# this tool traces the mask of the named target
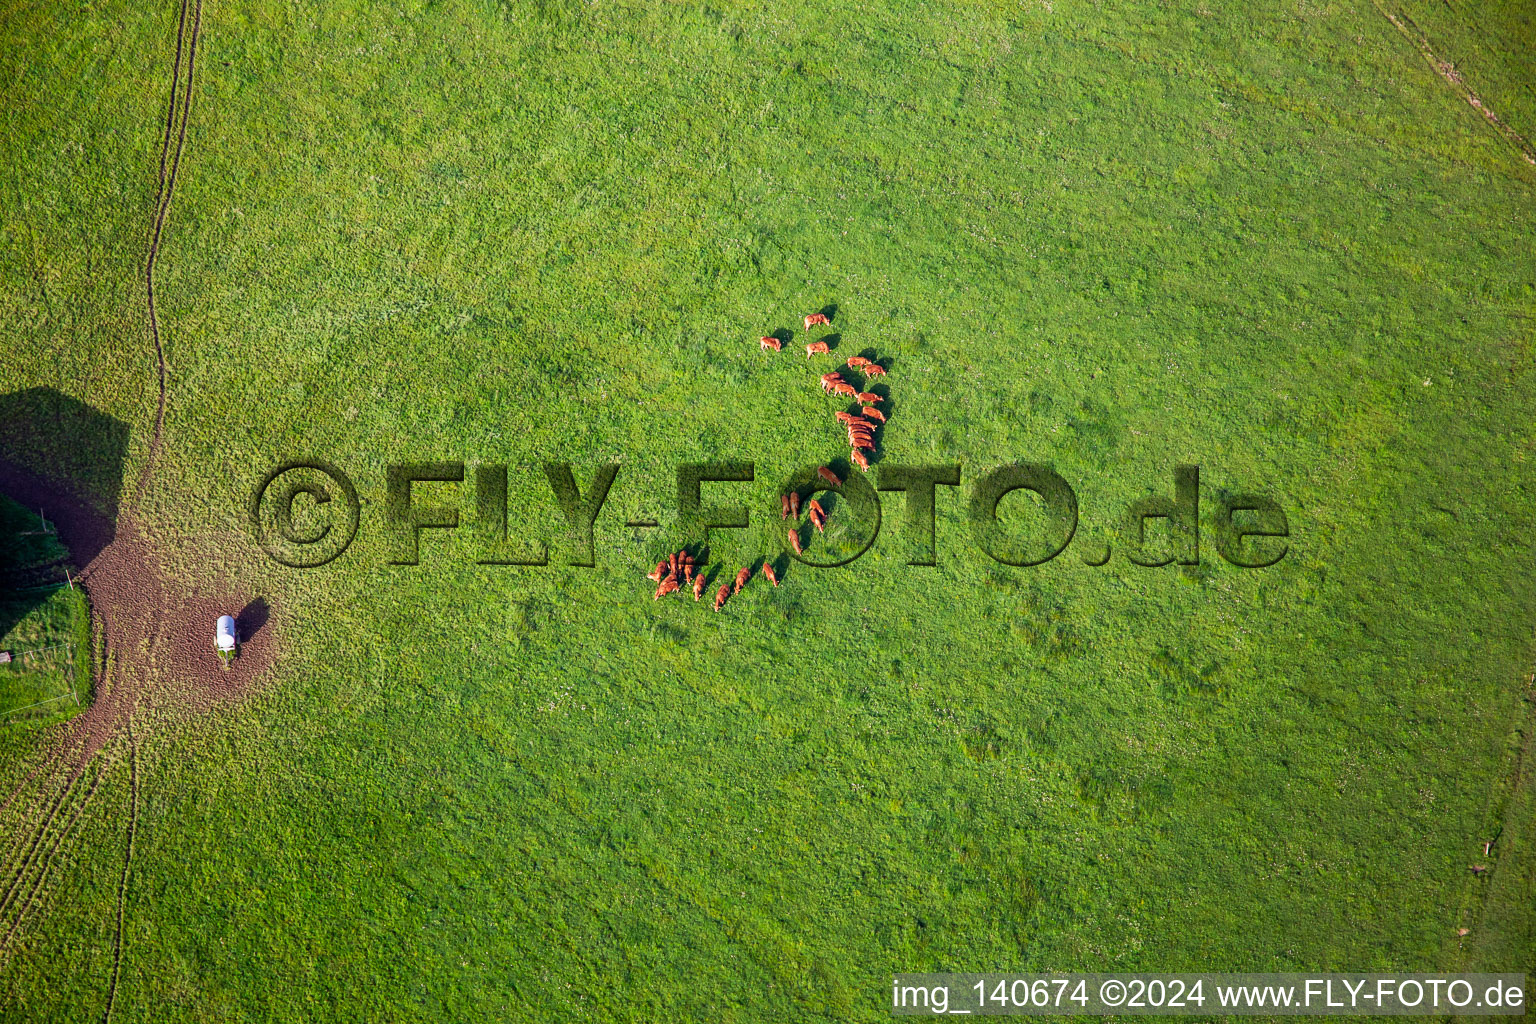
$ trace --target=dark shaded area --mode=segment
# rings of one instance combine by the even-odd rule
[[[114,539],[123,485],[123,470],[128,438],[127,424],[52,388],[32,388],[0,396],[0,492],[30,510],[40,511],[56,530],[76,569],[86,569]],[[5,634],[46,596],[46,591],[13,591],[17,581],[0,577],[0,637]],[[16,548],[15,538],[0,537],[6,556]]]
[[[869,346],[859,351],[857,355],[868,360],[873,363],[880,366],[882,370],[889,371],[894,363],[894,360],[889,356],[880,356],[876,348]]]
[[[236,616],[236,636],[238,644],[246,644],[255,639],[270,619],[270,607],[265,598],[257,597],[248,603]]]

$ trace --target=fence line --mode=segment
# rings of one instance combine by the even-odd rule
[[[63,648],[68,648],[73,649],[75,646],[74,642],[66,642],[47,647],[18,652],[13,652],[13,658],[18,659],[25,656]]]
[[[29,705],[9,710],[0,714],[0,718],[4,718],[21,711],[41,706],[67,697],[74,698],[78,706],[79,702],[72,689],[70,693],[63,694]]]
[[[17,713],[67,698],[73,699],[77,707],[82,707],[76,689],[73,654],[76,644],[72,642],[58,644],[13,654],[13,663],[28,655],[38,654],[60,649],[67,649],[69,653],[64,671],[69,681],[69,692],[28,705],[0,712],[0,719],[4,719]]]

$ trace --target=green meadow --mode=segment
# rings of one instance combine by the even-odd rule
[[[0,959],[0,1018],[31,1021],[873,1021],[887,1018],[891,974],[922,971],[1522,971],[1536,966],[1536,755],[1532,755],[1536,592],[1536,167],[1453,89],[1385,14],[1406,15],[1511,132],[1536,136],[1536,21],[1520,3],[777,3],[204,4],[184,147],[153,275],[166,378],[163,436],[144,492],[159,387],[144,284],[180,13],[173,4],[19,2],[0,15],[0,394],[49,387],[129,425],[122,501],[154,548],[170,593],[262,595],[273,616],[256,640],[274,659],[255,691],[206,713],[147,703],[101,757],[102,781]],[[878,539],[846,567],[789,566],[712,610],[713,590],[753,560],[784,558],[781,482],[849,452],[817,377],[858,353],[888,366],[876,466],[959,465],[961,485],[937,487],[934,565],[914,565],[905,496],[883,491]],[[320,569],[281,566],[258,545],[247,509],[268,469],[319,457],[346,471],[363,499],[356,541]],[[1077,533],[1060,557],[1028,568],[996,562],[974,536],[968,502],[984,474],[1013,462],[1047,463],[1076,491]],[[704,483],[705,504],[747,506],[748,527],[711,531],[707,598],[654,597],[645,573],[680,544],[679,465],[751,461],[753,481]],[[1132,565],[1124,511],[1148,496],[1173,497],[1176,465],[1200,467],[1199,564]],[[422,531],[419,565],[398,565],[385,514],[389,465],[464,462],[465,482],[416,484],[415,502],[460,509],[459,529]],[[1267,569],[1233,566],[1215,548],[1221,498],[1265,494],[1285,511],[1285,557]],[[513,540],[549,545],[547,566],[479,565],[474,469],[503,464]],[[602,465],[618,464],[585,567],[543,470],[567,462],[584,496]],[[11,792],[60,732],[0,723],[0,777]],[[177,648],[145,639],[111,654],[173,679]],[[1025,535],[1041,522],[1034,498],[1017,491],[998,507],[1004,529]],[[801,316],[832,310],[832,354],[807,359]],[[18,804],[3,812],[7,882],[31,822]],[[848,509],[838,502],[807,554],[849,542]]]

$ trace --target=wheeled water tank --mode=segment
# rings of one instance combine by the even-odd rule
[[[230,652],[234,651],[236,646],[236,626],[234,617],[226,614],[219,617],[217,621],[216,632],[216,646],[219,651]]]

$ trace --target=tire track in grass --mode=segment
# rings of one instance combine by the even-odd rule
[[[19,816],[22,824],[7,841],[0,866],[14,880],[26,871],[36,845],[52,824],[65,798],[106,741],[94,736],[90,723],[110,701],[115,691],[117,665],[109,662],[107,644],[111,623],[92,609],[93,626],[102,638],[101,666],[98,675],[98,690],[85,714],[71,722],[69,734],[54,745],[51,751],[12,791],[0,805],[3,812],[29,784],[41,776],[43,783],[31,805]],[[30,828],[25,824],[39,806],[47,805],[49,791],[55,793],[52,805],[41,811],[42,820]],[[64,756],[83,746],[85,750],[63,773],[53,770],[62,761],[68,763]],[[0,915],[12,896],[9,885],[0,898]],[[16,857],[25,845],[21,863],[16,865]],[[0,954],[5,945],[0,942]]]
[[[44,780],[38,796],[48,792],[48,782],[54,779],[51,769],[64,753],[78,745],[79,737],[72,737],[56,744],[46,757],[23,778],[0,805],[0,814],[8,810],[12,802],[35,781]],[[0,867],[10,864],[17,850],[25,841],[27,837],[25,830],[18,830],[10,836],[0,857]],[[30,815],[22,813],[18,816],[24,821]]]
[[[142,500],[161,450],[165,414],[167,369],[155,298],[155,271],[164,230],[184,149],[195,78],[195,63],[201,23],[201,0],[181,0],[166,130],[162,142],[156,210],[145,266],[146,301],[156,359],[157,395],[155,423],[145,463],[136,486],[135,503]],[[102,1022],[110,1022],[115,1006],[122,971],[126,901],[129,892],[139,804],[138,752],[132,717],[138,705],[137,698],[124,716],[129,748],[130,798],[125,855],[117,893],[112,970]],[[164,618],[157,607],[153,613],[155,637],[160,633]],[[172,124],[176,125],[174,155],[171,155]],[[190,36],[185,32],[189,9],[192,16]],[[182,54],[184,38],[186,56],[184,77],[182,73]]]
[[[68,739],[58,744],[42,766],[34,770],[33,776],[47,769],[64,754],[84,744],[87,750],[63,773],[49,772],[47,778],[62,779],[52,804],[36,827],[19,830],[9,843],[3,861],[11,879],[0,899],[0,927],[8,910],[20,908],[11,928],[0,942],[0,961],[4,957],[13,936],[49,870],[54,857],[78,821],[100,784],[103,772],[113,759],[106,751],[106,742],[97,741],[93,750],[91,730],[81,729]],[[17,906],[13,901],[27,877],[38,864],[39,845],[53,826],[78,780],[100,753],[104,761],[86,795],[60,834],[42,857],[40,870],[26,899]],[[23,845],[27,847],[20,864],[15,864],[15,854]],[[103,688],[104,697],[112,692],[109,686]],[[116,677],[114,673],[103,681],[109,682]]]
[[[67,779],[45,812],[43,820],[30,832],[30,842],[24,841],[26,847],[20,862],[10,872],[4,893],[0,895],[0,916],[3,916],[20,890],[28,873],[39,855],[45,837],[58,816],[59,812],[73,788],[74,779]]]
[[[1520,155],[1527,163],[1536,166],[1536,147],[1496,115],[1466,83],[1453,64],[1440,58],[1431,47],[1427,37],[1405,13],[1393,13],[1379,0],[1372,0],[1374,6],[1420,53],[1424,58],[1461,98],[1481,114],[1487,123],[1497,131]]]
[[[163,341],[156,304],[155,273],[161,243],[185,143],[193,89],[196,51],[200,33],[201,0],[181,0],[169,105],[160,158],[156,206],[144,272],[149,324],[156,356],[157,396],[155,420],[145,464],[137,482],[135,500],[142,499],[158,457],[161,446],[165,413],[167,372]],[[192,16],[191,32],[187,34],[187,19],[189,10]],[[182,69],[184,43],[186,56],[184,76]],[[175,142],[172,153],[173,133]]]
[[[1488,865],[1486,882],[1473,874],[1465,883],[1470,894],[1458,917],[1470,925],[1472,949],[1463,953],[1459,970],[1494,969],[1518,942],[1532,916],[1515,916],[1513,909],[1529,905],[1523,891],[1534,862],[1528,845],[1536,829],[1522,823],[1530,821],[1536,789],[1536,673],[1528,675],[1511,729],[1523,738],[1506,765],[1493,778],[1484,815],[1484,828],[1493,827],[1483,859]]]
[[[62,803],[83,771],[94,757],[93,751],[76,763],[71,771],[61,777],[52,769],[69,753],[89,741],[90,731],[79,727],[77,722],[73,723],[67,736],[55,744],[46,756],[0,803],[0,812],[6,810],[19,794],[41,776],[43,783],[32,806],[19,815],[22,825],[10,837],[0,858],[0,867],[14,879],[24,872],[32,851],[41,837],[51,825]],[[104,702],[111,693],[115,673],[110,671],[106,646],[107,623],[98,619],[94,608],[92,614],[93,626],[102,638],[101,666],[97,675],[98,691],[93,697],[93,705]],[[43,813],[42,820],[32,829],[25,825],[37,803],[46,804],[51,783],[59,785],[52,806]],[[10,898],[9,886],[0,901],[0,915]],[[15,858],[23,846],[28,846],[20,865],[16,865]],[[5,943],[0,943],[0,954],[4,949]]]
[[[15,785],[10,793],[0,804],[0,813],[6,811],[14,800],[32,783],[49,771],[64,753],[78,745],[81,738],[77,735],[73,735],[54,745],[41,762],[28,773],[20,782]],[[19,840],[13,836],[4,854],[0,856],[0,864],[6,863],[9,859],[12,850]]]
[[[93,739],[100,749],[116,737],[119,726],[126,734],[130,775],[130,789],[124,860],[117,891],[113,947],[113,962],[103,1023],[110,1021],[120,980],[124,948],[124,926],[127,898],[130,890],[139,806],[140,778],[137,739],[134,729],[134,718],[141,708],[149,677],[153,670],[155,652],[164,633],[165,619],[162,611],[165,595],[157,585],[151,588],[146,606],[148,621],[133,622],[150,637],[143,656],[132,665],[127,665],[120,654],[113,676],[117,683],[111,691],[111,699],[103,703],[108,723],[102,727],[110,730],[106,737]],[[151,572],[158,575],[159,567],[151,567]]]
[[[15,907],[15,917],[0,944],[0,951],[6,950],[32,908],[37,905],[39,895],[46,881],[55,856],[62,847],[96,794],[111,763],[110,759],[104,758],[89,788],[43,860],[41,866],[25,899]]]
[[[58,796],[59,790],[54,790],[50,783],[57,783],[57,777],[51,773],[44,777],[44,783],[33,802],[19,815],[20,826],[12,832],[6,843],[3,854],[0,854],[0,870],[8,876],[15,870],[18,856],[23,856],[22,849],[35,834],[25,823],[34,817],[33,810],[39,806],[46,807],[50,798]],[[32,773],[34,777],[42,772],[44,766],[41,766]],[[66,779],[59,789],[67,788],[69,780]],[[57,758],[50,757],[50,763]],[[43,811],[45,818],[47,812]]]
[[[137,747],[130,719],[128,727],[130,778],[130,812],[127,830],[127,843],[122,873],[117,894],[116,923],[113,948],[113,966],[109,985],[107,1003],[102,1020],[104,1024],[109,1024],[113,1011],[121,973],[123,946],[123,929],[125,910],[136,831],[139,794]]]

